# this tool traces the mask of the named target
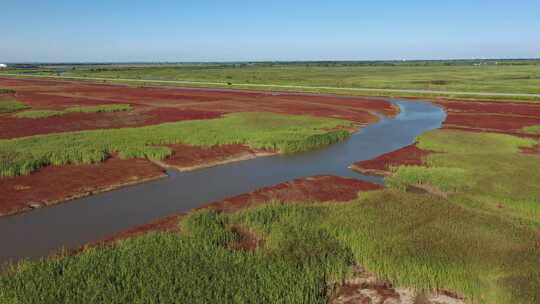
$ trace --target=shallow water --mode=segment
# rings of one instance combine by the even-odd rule
[[[169,178],[132,186],[13,216],[0,218],[0,264],[25,258],[37,258],[46,256],[62,247],[73,248],[98,240],[135,226],[140,225],[176,212],[186,211],[199,206],[260,188],[302,177],[325,174],[356,178],[382,184],[383,178],[365,176],[349,170],[348,166],[357,161],[370,159],[413,143],[416,136],[426,131],[440,127],[446,116],[445,112],[439,107],[426,102],[395,100],[401,111],[397,117],[380,121],[363,129],[345,141],[319,150],[291,155],[280,155],[260,158],[189,172],[168,171]]]

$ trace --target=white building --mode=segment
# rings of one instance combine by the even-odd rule
[[[7,68],[7,65],[5,64],[0,64],[0,69]]]

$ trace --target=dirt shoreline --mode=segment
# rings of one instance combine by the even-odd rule
[[[202,169],[214,167],[231,163],[248,160],[254,159],[259,157],[263,157],[277,155],[280,153],[272,152],[246,152],[239,155],[233,155],[227,158],[189,166],[175,165],[167,163],[167,161],[151,160],[150,161],[155,164],[165,169],[173,169],[179,172],[188,172],[197,170]]]
[[[0,216],[11,216],[39,208],[55,205],[88,196],[167,177],[167,175],[163,169],[143,159],[124,160],[112,157],[99,164],[88,164],[45,167],[29,175],[4,178],[0,179],[0,191],[3,195],[0,199]]]

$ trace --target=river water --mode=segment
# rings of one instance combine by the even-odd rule
[[[18,215],[0,218],[0,264],[25,258],[37,258],[46,256],[62,247],[73,248],[105,238],[123,230],[178,212],[186,211],[209,203],[264,187],[302,177],[325,174],[356,178],[382,184],[383,178],[366,176],[351,171],[348,166],[357,161],[371,159],[385,153],[391,152],[414,142],[415,137],[429,130],[439,128],[446,117],[444,110],[428,102],[393,100],[402,109],[396,118],[384,118],[354,134],[346,141],[318,150],[291,155],[280,155],[258,158],[190,172],[168,171],[168,178],[128,187],[72,201],[67,203],[35,210]]]

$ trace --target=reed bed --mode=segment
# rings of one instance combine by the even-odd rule
[[[9,113],[27,109],[30,107],[21,102],[12,98],[1,98],[0,96],[0,114],[5,113]]]
[[[533,125],[535,126],[530,126],[523,128],[524,131],[530,133],[536,134],[540,134],[540,125]]]
[[[106,105],[84,106],[80,106],[70,107],[66,109],[65,108],[65,112],[70,113],[90,113],[111,112],[128,111],[132,110],[132,109],[131,105],[127,104],[106,104]]]
[[[128,104],[110,104],[108,105],[86,106],[82,106],[70,107],[65,109],[61,111],[57,110],[29,110],[21,112],[14,114],[14,117],[21,118],[35,119],[39,119],[65,115],[71,113],[93,113],[110,112],[129,111],[133,108]]]
[[[61,116],[65,114],[66,113],[62,111],[48,110],[29,110],[25,111],[19,112],[13,115],[16,116],[14,117],[21,118],[38,119],[52,117],[57,116]]]

